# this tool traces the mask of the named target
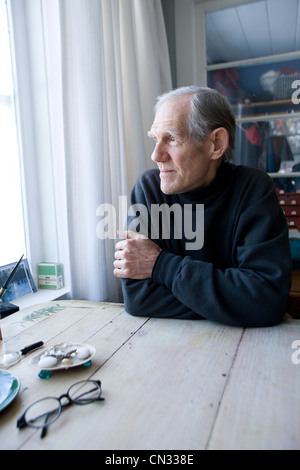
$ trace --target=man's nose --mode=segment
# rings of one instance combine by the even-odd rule
[[[157,162],[165,161],[169,159],[170,157],[163,142],[157,142],[151,156],[152,161]]]

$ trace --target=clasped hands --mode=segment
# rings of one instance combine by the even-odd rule
[[[159,254],[162,251],[160,247],[144,235],[128,230],[130,231],[119,231],[119,236],[123,239],[118,242],[115,247],[116,248],[114,266],[114,275],[119,278],[127,278],[139,280],[151,278],[154,265]]]

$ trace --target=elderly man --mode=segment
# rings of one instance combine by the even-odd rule
[[[287,225],[282,211],[278,203],[274,185],[268,175],[256,169],[233,165],[229,162],[234,147],[235,131],[235,119],[230,106],[225,98],[213,89],[199,87],[184,87],[173,91],[159,98],[155,110],[155,118],[149,135],[156,141],[152,159],[158,166],[158,170],[150,170],[139,178],[132,192],[131,207],[144,214],[144,221],[132,210],[128,216],[128,231],[120,233],[121,240],[116,244],[114,275],[122,279],[125,308],[132,315],[189,319],[207,319],[231,325],[260,327],[274,325],[280,322],[286,311],[291,281],[291,264]],[[181,209],[182,218],[178,226],[178,211],[156,211],[164,207]],[[169,218],[167,236],[163,236],[164,217]],[[153,229],[154,209],[157,217],[155,223],[160,226]],[[203,240],[199,244],[199,233],[203,233]],[[187,236],[186,224],[191,225]],[[147,208],[147,217],[141,208]],[[141,233],[143,224],[147,233]],[[196,243],[191,243],[192,233]]]

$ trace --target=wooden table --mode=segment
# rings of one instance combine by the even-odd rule
[[[80,367],[54,372],[48,380],[39,378],[38,371],[32,364],[32,358],[37,352],[31,353],[9,369],[21,382],[20,392],[14,401],[0,413],[0,449],[50,449],[161,450],[232,449],[300,449],[300,367],[297,363],[297,352],[291,344],[300,338],[300,321],[286,319],[280,326],[261,329],[245,329],[225,326],[207,321],[192,321],[138,318],[127,315],[122,304],[97,303],[82,301],[56,301],[22,310],[0,322],[4,341],[0,346],[0,352],[5,348],[17,349],[43,339],[46,348],[64,341],[87,343],[95,347],[97,351],[89,367]],[[101,380],[105,401],[81,407],[75,405],[64,411],[58,420],[50,426],[46,438],[40,439],[40,432],[30,428],[17,430],[16,420],[32,402],[46,396],[58,396],[65,393],[72,383],[89,378]]]

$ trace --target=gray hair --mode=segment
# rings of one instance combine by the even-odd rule
[[[202,141],[214,130],[220,127],[224,127],[229,132],[229,145],[223,157],[231,161],[233,155],[233,151],[235,146],[235,137],[236,121],[231,106],[226,97],[222,95],[216,90],[206,87],[189,86],[176,89],[166,93],[158,97],[154,110],[156,114],[163,103],[169,100],[175,100],[184,95],[190,95],[191,108],[187,122],[187,128],[191,139],[196,142]]]

